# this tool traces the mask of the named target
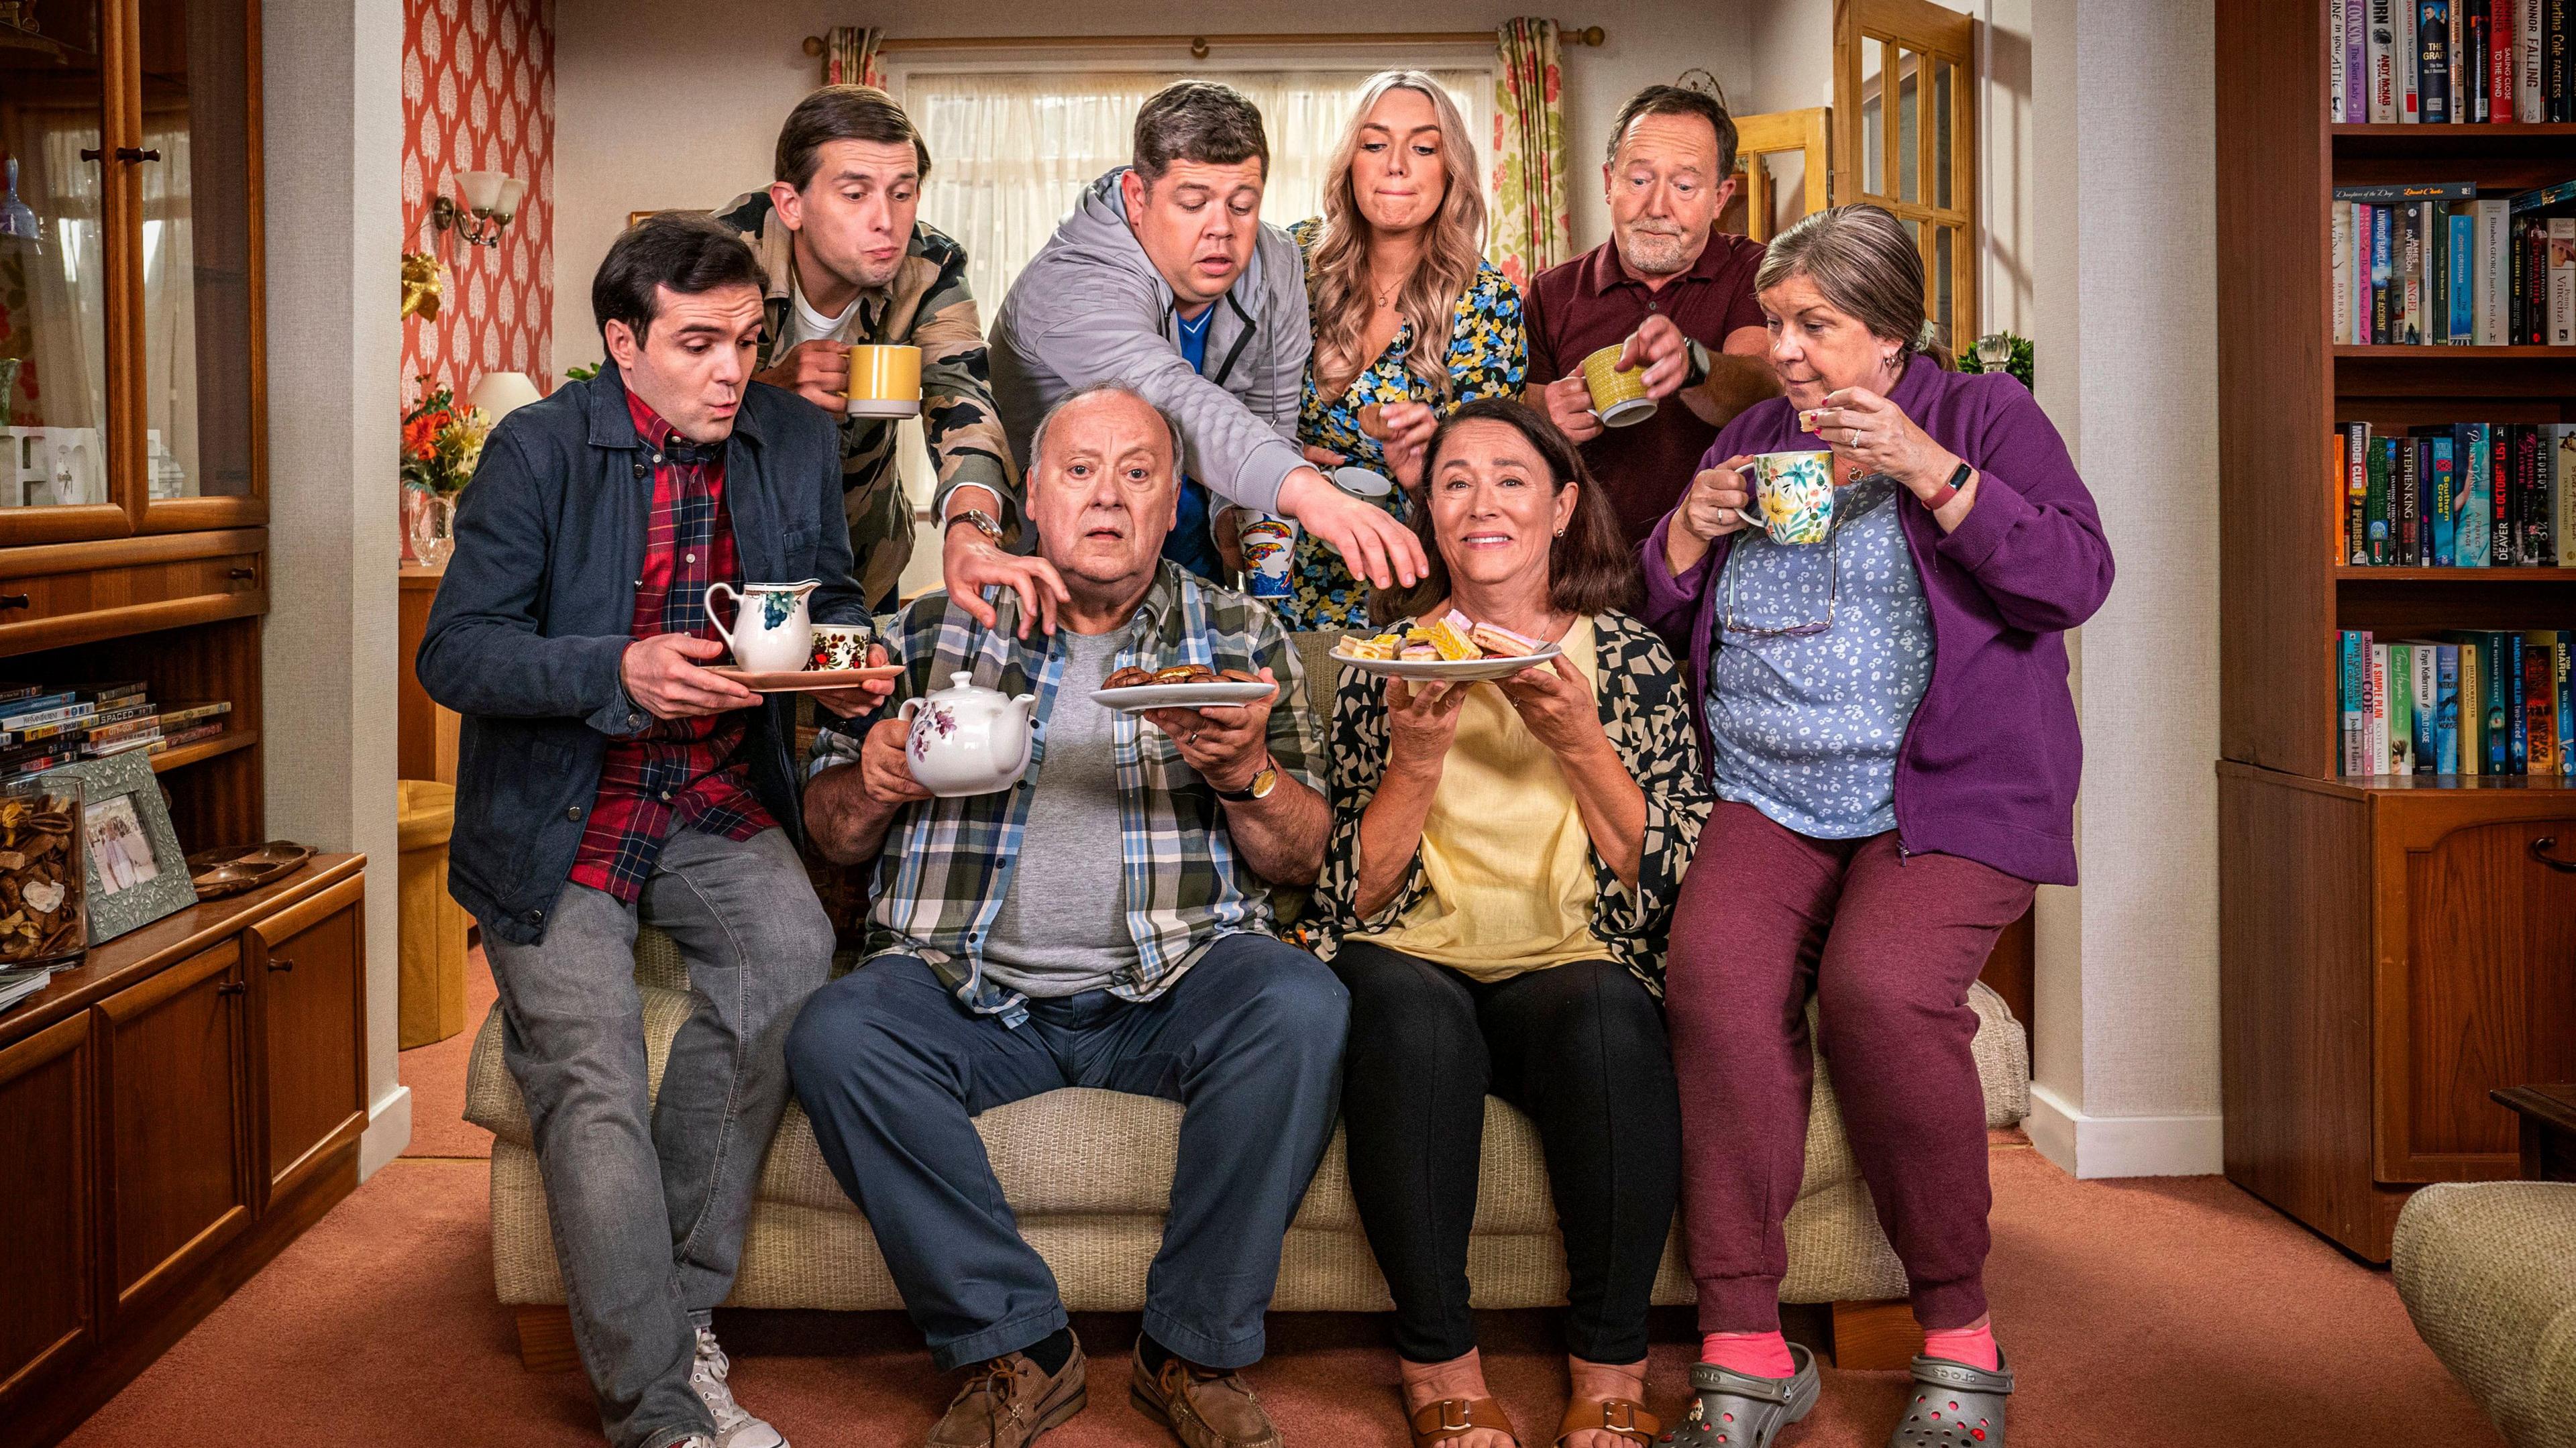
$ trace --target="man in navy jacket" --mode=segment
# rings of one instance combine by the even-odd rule
[[[834,935],[802,866],[790,696],[761,696],[707,667],[724,653],[707,620],[710,585],[819,580],[808,599],[817,621],[865,622],[841,506],[839,442],[830,418],[789,393],[749,381],[762,325],[763,273],[740,237],[704,217],[653,216],[620,236],[594,278],[593,303],[609,359],[597,376],[514,413],[491,436],[457,520],[457,542],[417,657],[428,694],[464,716],[449,888],[480,922],[506,1020],[505,1059],[526,1100],[575,1333],[609,1439],[619,1448],[783,1448],[780,1434],[733,1403],[710,1311],[730,1290],[757,1173],[786,1098],[782,1042],[799,1004],[826,976]],[[690,971],[695,1009],[672,1043],[657,1102],[651,1098],[633,948],[639,921],[674,936]],[[817,696],[838,713],[873,708],[883,689]]]

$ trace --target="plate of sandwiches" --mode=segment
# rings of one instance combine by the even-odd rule
[[[1393,677],[1454,682],[1476,682],[1506,678],[1526,668],[1543,665],[1561,654],[1559,645],[1539,641],[1490,624],[1477,624],[1454,610],[1443,618],[1368,637],[1349,635],[1330,653],[1333,660],[1368,672]]]
[[[1179,664],[1152,671],[1134,666],[1116,670],[1090,698],[1116,711],[1132,713],[1155,709],[1245,705],[1271,699],[1278,691],[1278,686],[1239,670],[1220,671],[1201,664]]]

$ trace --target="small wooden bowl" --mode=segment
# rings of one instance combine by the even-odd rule
[[[316,852],[312,847],[285,840],[274,840],[258,846],[220,847],[188,855],[192,883],[200,900],[220,898],[258,888],[302,866]]]

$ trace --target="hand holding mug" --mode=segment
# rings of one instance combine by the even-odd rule
[[[1547,415],[1569,438],[1579,444],[1598,436],[1606,429],[1593,411],[1589,384],[1580,371],[1545,386],[1541,394]]]
[[[1646,397],[1663,400],[1678,391],[1691,370],[1687,339],[1668,315],[1653,313],[1625,343],[1619,357],[1620,368],[1642,370]]]
[[[837,417],[843,413],[849,372],[848,346],[823,339],[800,343],[776,359],[770,368],[755,375],[754,380],[792,391]]]
[[[1709,541],[1758,525],[1743,513],[1752,503],[1752,494],[1740,471],[1752,462],[1750,455],[1736,455],[1711,468],[1698,472],[1684,495],[1675,524],[1699,540]]]

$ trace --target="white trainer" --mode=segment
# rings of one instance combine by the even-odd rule
[[[689,1381],[711,1415],[717,1429],[713,1448],[788,1448],[787,1441],[771,1424],[750,1414],[737,1404],[727,1383],[730,1363],[711,1330],[703,1327],[695,1329],[695,1359]]]

